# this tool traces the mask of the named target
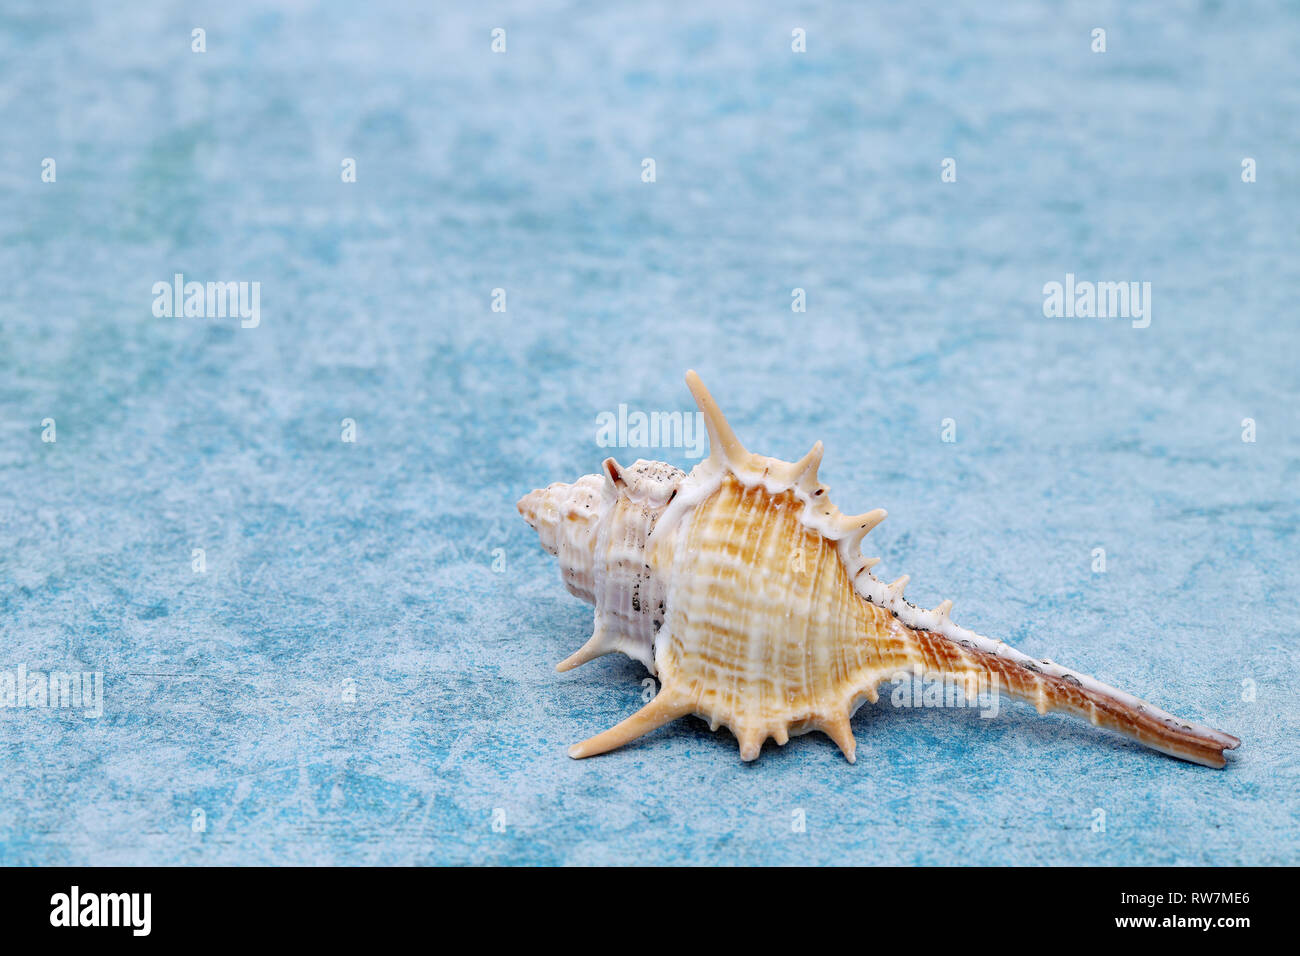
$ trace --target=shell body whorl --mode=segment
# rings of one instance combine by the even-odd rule
[[[622,723],[570,749],[570,756],[584,757],[615,749],[682,715],[693,714],[735,733],[743,760],[755,759],[767,737],[785,745],[790,736],[818,729],[832,738],[851,762],[856,754],[849,718],[862,702],[878,700],[877,686],[908,674],[956,682],[970,698],[981,684],[1034,704],[1041,714],[1051,709],[1067,711],[1172,756],[1214,767],[1225,766],[1224,752],[1241,744],[1236,737],[1180,719],[1088,676],[1028,655],[954,624],[949,600],[928,611],[905,600],[906,576],[888,585],[871,574],[877,560],[862,556],[862,539],[887,516],[879,509],[852,516],[841,513],[817,478],[823,450],[820,441],[797,463],[750,453],[741,444],[696,374],[686,378],[709,427],[710,455],[687,475],[668,464],[641,460],[626,468],[607,458],[601,474],[531,492],[518,503],[519,510],[559,561],[567,588],[596,607],[594,633],[582,648],[557,666],[563,671],[614,650],[639,660],[662,682],[658,696]]]
[[[675,553],[669,585],[670,612],[655,658],[663,685],[689,700],[693,712],[709,721],[712,729],[725,724],[739,740],[743,759],[753,759],[768,736],[784,744],[790,735],[817,729],[839,732],[863,695],[874,696],[877,673],[897,662],[905,637],[888,612],[869,604],[856,594],[833,543],[802,522],[803,503],[789,490],[773,495],[759,485],[747,487],[730,475],[693,512],[671,545]]]

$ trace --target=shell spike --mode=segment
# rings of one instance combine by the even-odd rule
[[[872,530],[882,522],[887,516],[887,512],[883,509],[878,508],[859,515],[841,515],[838,520],[839,525],[846,533],[855,533],[861,531],[864,535]]]
[[[626,487],[626,482],[623,476],[623,469],[613,457],[607,457],[602,464],[602,472],[606,487],[616,492],[621,489]]]
[[[577,651],[556,665],[556,671],[565,672],[573,669],[594,659],[609,653],[616,649],[613,642],[607,639],[606,631],[598,626],[585,644]]]
[[[855,553],[860,549],[861,543],[868,533],[881,523],[888,514],[884,509],[876,509],[859,515],[840,515],[836,522],[841,533],[842,539],[847,541],[850,552]]]
[[[797,485],[810,493],[815,492],[819,484],[818,471],[823,457],[824,449],[822,442],[818,440],[809,452],[801,459],[792,465],[790,471],[790,485]]]
[[[941,619],[950,620],[951,611],[954,603],[950,600],[943,600],[935,609],[934,613],[938,615]]]
[[[710,440],[710,459],[716,462],[737,464],[745,462],[750,456],[735,434],[715,401],[694,370],[689,370],[686,375],[686,382],[701,412],[703,413]]]
[[[910,581],[910,576],[904,574],[889,585],[890,590],[894,592],[897,597],[903,597],[905,589]]]
[[[824,721],[819,728],[836,743],[850,764],[856,761],[856,740],[852,732],[850,722],[847,716],[842,716]]]
[[[587,740],[570,747],[568,753],[571,758],[579,759],[604,753],[618,748],[691,711],[691,703],[680,698],[665,687],[647,704],[637,712],[613,727]]]
[[[755,760],[759,755],[767,735],[761,730],[750,728],[741,728],[736,733],[739,743],[740,754],[742,761],[749,762]]]
[[[855,577],[865,572],[869,572],[873,569],[880,563],[882,559],[878,557],[872,557],[864,560],[855,575]]]

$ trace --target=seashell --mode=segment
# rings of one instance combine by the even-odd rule
[[[823,451],[820,441],[797,463],[747,452],[694,371],[685,379],[706,420],[711,453],[687,475],[669,464],[640,460],[625,468],[607,458],[599,474],[533,491],[517,507],[559,563],[569,591],[595,606],[594,632],[584,646],[556,666],[562,672],[615,650],[642,662],[662,685],[650,703],[614,727],[570,748],[576,759],[616,749],[679,717],[691,714],[732,730],[744,761],[754,760],[769,736],[782,746],[791,736],[818,730],[830,737],[853,763],[856,745],[849,719],[864,702],[878,700],[878,687],[907,673],[962,683],[982,682],[1038,708],[1072,713],[1161,752],[1210,767],[1224,767],[1224,751],[1240,746],[1237,737],[1185,722],[1123,692],[1051,662],[1039,660],[953,623],[951,600],[927,611],[905,600],[906,575],[887,585],[871,573],[878,560],[861,555],[862,540],[887,514],[879,509],[852,516],[840,512],[817,477]]]

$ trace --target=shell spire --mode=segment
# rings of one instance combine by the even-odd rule
[[[879,700],[878,686],[911,675],[957,682],[967,701],[986,687],[1032,704],[1040,713],[1061,710],[1178,758],[1218,768],[1238,738],[1181,720],[1123,692],[1046,660],[1039,660],[954,624],[950,599],[927,611],[904,600],[907,574],[886,585],[871,573],[881,559],[862,556],[861,541],[887,516],[883,508],[846,516],[831,502],[817,476],[824,452],[819,441],[796,463],[752,453],[743,446],[695,371],[685,377],[709,430],[710,455],[688,475],[664,463],[638,461],[626,468],[607,458],[599,474],[533,492],[519,501],[519,510],[559,562],[569,591],[596,606],[596,623],[589,641],[557,666],[562,672],[615,650],[636,658],[660,679],[661,691],[651,702],[613,727],[569,749],[575,759],[619,748],[682,716],[694,715],[734,733],[742,760],[754,760],[768,738],[783,746],[791,736],[816,731],[828,735],[851,763],[857,755],[850,720],[858,706]]]

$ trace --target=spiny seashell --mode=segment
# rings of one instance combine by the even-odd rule
[[[592,756],[621,746],[676,718],[693,713],[736,734],[742,759],[754,760],[768,736],[783,746],[792,735],[818,730],[830,736],[852,763],[856,750],[849,719],[864,701],[877,701],[877,687],[903,674],[995,686],[1046,711],[1065,710],[1175,757],[1213,767],[1225,766],[1223,751],[1240,745],[1236,737],[1180,720],[1130,695],[1049,661],[1040,661],[953,623],[951,600],[925,611],[904,600],[905,576],[887,585],[870,573],[878,560],[861,555],[862,539],[886,517],[879,509],[852,516],[840,513],[819,481],[820,441],[796,464],[750,453],[742,446],[698,376],[688,371],[687,382],[709,427],[710,455],[688,475],[665,463],[640,460],[626,468],[607,458],[601,474],[531,492],[517,504],[520,512],[559,561],[567,588],[596,607],[594,633],[582,648],[557,666],[561,672],[615,650],[641,661],[662,683],[653,701],[615,727],[569,749],[572,757]]]

